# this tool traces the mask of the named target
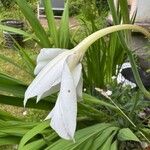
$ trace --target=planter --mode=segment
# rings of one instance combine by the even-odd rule
[[[3,31],[3,36],[5,40],[5,46],[8,48],[14,48],[15,44],[15,40],[19,45],[23,46],[23,36],[19,34],[13,33],[14,32]],[[12,27],[19,29],[23,29],[24,25],[24,23],[22,21],[18,20],[10,19],[6,19],[8,20],[3,20],[0,22],[4,25]]]

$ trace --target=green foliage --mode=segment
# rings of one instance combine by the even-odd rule
[[[19,144],[18,150],[34,149],[38,149],[44,147],[42,146],[46,145],[49,140],[50,137],[48,137],[44,136],[44,133],[42,133],[43,130],[49,127],[49,122],[43,122],[39,124],[33,128],[28,132],[24,135]],[[32,141],[31,143],[27,144],[28,140],[29,142],[31,138],[32,139],[35,135],[39,135],[37,134],[41,135],[41,140],[39,139],[36,141]],[[46,134],[51,133],[52,135],[52,131],[49,129]],[[47,138],[47,141],[43,139],[43,136],[46,140]]]
[[[132,134],[134,133],[128,128],[124,128],[120,130],[118,134],[118,139],[121,141],[133,140],[134,141],[140,142],[140,140],[134,135],[136,134]]]
[[[78,15],[82,6],[82,0],[77,0],[79,1],[73,0],[72,0],[69,2],[69,6],[70,16]]]
[[[21,0],[16,0],[17,3],[22,12],[30,24],[35,33],[36,36],[38,37],[40,45],[43,47],[49,47],[51,46],[48,38],[45,31],[41,25],[38,19],[36,18],[34,13],[25,0],[19,1]]]
[[[13,3],[14,5],[15,0],[1,0],[2,5],[6,8],[10,8],[12,5]]]
[[[10,145],[19,144],[20,141],[23,135],[30,130],[35,126],[38,124],[36,123],[32,123],[34,122],[30,123],[29,122],[27,123],[23,122],[25,121],[16,121],[12,120],[6,121],[0,120],[0,146],[5,145]]]
[[[84,83],[86,90],[92,94],[94,94],[94,89],[95,87],[104,88],[109,84],[111,84],[112,80],[112,76],[117,74],[117,72],[116,72],[118,68],[117,66],[119,66],[123,63],[126,58],[125,48],[122,45],[117,34],[115,33],[114,33],[106,37],[102,38],[98,40],[93,44],[92,44],[88,50],[85,55],[84,62],[83,61],[84,69],[83,73],[84,79]],[[83,32],[85,37],[97,31],[106,26],[107,22],[106,24],[107,11],[104,10],[99,12],[99,8],[98,10],[96,3],[95,5],[95,1],[84,1],[85,5],[80,16],[81,22],[83,26],[80,30]],[[120,16],[125,16],[120,13],[117,17],[120,21],[121,22],[119,15]]]
[[[140,89],[144,94],[146,97],[150,99],[150,94],[144,86],[141,79],[137,68],[136,63],[134,59],[134,57],[131,50],[132,46],[131,48],[131,42],[130,44],[131,38],[131,32],[127,31],[129,32],[119,32],[118,35],[120,41],[124,49],[123,54],[124,52],[126,53],[131,64],[134,77],[137,84]],[[122,21],[126,23],[133,23],[133,21],[130,21],[129,14],[127,14],[128,11],[127,2],[126,0],[122,0],[121,3],[119,0],[118,7],[116,10],[113,0],[112,2],[112,0],[108,0],[109,5],[111,12],[114,24],[116,25],[120,23]]]
[[[68,48],[68,49],[73,47],[71,41],[71,37],[69,27],[69,18],[68,3],[66,3],[65,9],[62,17],[60,26],[58,27],[55,22],[54,16],[51,5],[50,1],[44,1],[45,9],[48,22],[49,26],[49,33],[47,33],[43,27],[42,28],[41,24],[35,15],[34,11],[32,9],[29,5],[26,0],[20,1],[22,0],[16,0],[17,4],[18,4],[19,8],[23,14],[26,19],[29,23],[31,27],[34,32],[33,34],[17,29],[14,28],[1,25],[0,26],[0,30],[6,30],[4,31],[14,32],[20,34],[24,36],[28,39],[32,39],[41,47],[47,47]]]
[[[145,100],[143,96],[140,92],[134,92],[127,88],[123,88],[116,85],[111,87],[113,91],[113,95],[111,97],[112,101],[100,93],[95,91],[95,87],[107,87],[108,82],[112,84],[111,79],[112,75],[114,75],[116,71],[116,65],[119,65],[123,62],[125,55],[124,47],[128,39],[128,35],[123,32],[119,32],[95,42],[89,49],[83,62],[84,68],[84,84],[87,89],[87,94],[83,93],[83,101],[78,103],[78,116],[77,120],[78,124],[77,131],[75,137],[76,144],[72,141],[67,141],[59,138],[53,130],[49,128],[49,121],[37,122],[29,122],[27,123],[4,112],[0,111],[0,145],[12,144],[19,144],[19,149],[23,150],[30,149],[39,149],[56,150],[60,149],[69,150],[81,149],[85,150],[90,149],[97,150],[95,149],[108,150],[106,149],[115,150],[119,149],[119,144],[124,141],[133,141],[140,142],[143,137],[148,141],[150,140],[149,134],[150,130],[149,126],[143,124],[138,116],[139,112],[149,105]],[[56,26],[53,13],[51,8],[51,4],[49,0],[44,1],[46,15],[48,22],[48,32],[42,27],[25,0],[16,0],[23,13],[26,17],[34,31],[32,34],[19,30],[4,26],[0,26],[1,29],[19,33],[29,38],[33,38],[41,47],[51,47],[72,48],[72,46],[69,28],[69,21],[68,2],[66,5],[64,13],[62,18],[60,27]],[[24,93],[27,87],[27,84],[4,73],[0,73],[0,103],[23,107],[23,103]],[[96,9],[95,1],[85,1],[87,9],[83,10],[82,20],[83,20],[85,36],[87,36],[100,28],[98,24],[102,21],[96,18],[101,16],[100,11]],[[24,69],[25,73],[33,75],[33,70],[35,63],[31,58],[28,53],[17,44],[18,51],[22,59],[25,63],[27,67],[23,68],[5,56],[0,55],[1,59],[10,63],[22,70]],[[56,98],[56,94],[43,99],[37,105],[34,98],[27,103],[27,107],[45,110],[50,110],[53,108]],[[114,24],[119,24],[122,18],[125,23],[129,22],[127,11],[127,7],[121,7],[127,3],[124,1],[120,2],[121,10],[118,17],[113,7],[112,1],[109,2],[114,20]],[[92,93],[93,97],[88,93]],[[143,120],[145,122],[147,118]]]
[[[83,129],[77,131],[75,137],[75,143],[68,141],[66,141],[61,139],[53,143],[53,144],[46,148],[46,150],[56,150],[60,149],[65,150],[77,150],[75,149],[82,150],[82,149],[85,150],[90,149],[94,150],[99,149],[104,150],[109,149],[113,150],[114,149],[118,150],[117,146],[119,141],[122,140],[122,135],[123,133],[126,138],[126,141],[131,140],[135,141],[139,141],[139,140],[133,132],[129,129],[120,129],[112,124],[102,123],[101,124],[97,124]],[[124,132],[126,130],[129,132]],[[118,134],[118,138],[117,136]]]
[[[108,10],[108,7],[107,0],[76,0],[78,1],[74,0],[71,0],[69,3],[70,16],[81,15],[82,15],[83,12],[86,6],[86,11],[88,7],[89,8],[91,9],[88,9],[91,13],[93,9],[99,10],[98,11],[99,15],[100,14],[104,13],[102,12]],[[94,11],[95,13],[95,10]]]

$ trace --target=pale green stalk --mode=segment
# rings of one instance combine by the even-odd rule
[[[117,25],[105,28],[98,31],[92,34],[86,38],[73,49],[78,52],[78,56],[82,59],[85,53],[89,47],[90,46],[97,40],[111,33],[124,30],[131,30],[142,33],[143,34],[148,38],[150,39],[150,33],[145,29],[139,26],[135,25],[128,24],[125,24],[121,25]],[[131,53],[129,51],[128,53],[129,59],[131,63],[134,76],[137,84],[146,97],[150,98],[150,94],[145,88],[140,78],[138,71],[136,67],[136,65],[134,61],[134,59]]]
[[[135,25],[128,24],[124,24],[122,25],[117,25],[105,28],[98,31],[92,34],[86,38],[81,42],[73,49],[77,49],[75,50],[80,51],[79,54],[80,52],[82,56],[83,56],[85,52],[86,52],[89,47],[90,46],[96,41],[102,37],[103,37],[114,32],[125,30],[132,30],[137,32],[141,32],[143,34],[147,37],[150,38],[150,33],[145,29],[139,26]]]
[[[134,25],[129,24],[125,24],[123,25],[117,25],[113,26],[103,29],[100,30],[92,34],[86,38],[74,48],[74,52],[75,50],[78,54],[79,58],[83,58],[83,57],[85,53],[89,47],[90,46],[97,40],[102,37],[111,33],[124,30],[131,30],[142,33],[143,34],[148,38],[150,39],[150,33],[145,29],[141,27]],[[146,96],[150,98],[150,94],[145,88],[141,80],[136,67],[135,67],[136,65],[134,61],[134,59],[131,53],[129,51],[128,53],[129,57],[132,67],[135,78],[136,81],[138,85],[141,90]],[[130,122],[133,127],[137,128],[137,127],[132,121],[118,106],[114,101],[110,98],[111,101],[114,105],[126,119]],[[140,134],[149,142],[150,142],[146,136],[140,131]]]

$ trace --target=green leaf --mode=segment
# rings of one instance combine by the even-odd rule
[[[14,60],[8,57],[4,56],[0,54],[0,59],[3,60],[11,64],[11,65],[14,65],[16,67],[31,75],[31,73],[28,71],[23,67],[17,64],[16,62],[14,62]],[[34,74],[32,73],[32,74]]]
[[[97,149],[102,147],[103,145],[114,131],[117,131],[119,129],[116,127],[110,127],[106,129],[104,131],[98,135],[94,142],[93,149]]]
[[[26,66],[29,70],[31,75],[34,77],[34,69],[36,65],[35,64],[35,63],[30,57],[24,49],[15,41],[17,47],[16,47],[19,52],[19,53],[21,57],[24,61],[26,65]]]
[[[85,145],[85,143],[88,144],[88,148],[90,145],[89,146],[88,142],[91,142],[91,138],[94,138],[95,140],[95,136],[104,130],[111,126],[111,124],[101,123],[102,124],[98,124],[88,127],[85,128],[77,131],[75,134],[75,141],[77,142],[73,143],[73,141],[69,141],[61,139],[56,142],[53,143],[53,144],[46,148],[46,150],[59,150],[57,149],[66,150],[73,150],[77,149],[77,150]]]
[[[135,141],[140,142],[140,141],[136,135],[128,128],[124,128],[120,130],[117,137],[118,137],[118,140],[123,141]]]
[[[19,128],[24,130],[25,129],[31,130],[29,129],[31,129],[39,123],[33,122],[25,122],[21,120],[19,121],[12,121],[14,120],[5,121],[0,119],[0,126],[1,130],[5,129],[4,130],[9,128],[10,129],[14,129]]]
[[[68,5],[68,0],[67,1],[67,2],[66,2],[63,14],[60,25],[59,31],[58,35],[59,33],[59,47],[64,48],[70,48],[68,47],[69,45],[70,40],[69,25],[69,10]]]
[[[94,137],[96,136],[93,136],[93,139],[92,137],[86,142],[84,142],[79,146],[71,149],[74,150],[72,149],[85,150],[89,150],[93,148],[93,146],[95,138]]]
[[[49,122],[47,121],[41,123],[40,124],[29,131],[24,135],[20,142],[18,150],[22,150],[25,144],[36,135],[40,133],[49,126]]]
[[[8,93],[6,94],[16,95],[18,97],[23,97],[24,93],[26,89],[26,86],[17,82],[20,82],[16,79],[9,77],[8,75],[0,74],[0,92],[4,92],[5,94]]]
[[[141,130],[148,139],[150,140],[150,128],[145,128],[147,127],[141,129]]]
[[[96,98],[97,97],[92,96],[89,94],[84,93],[83,96],[83,98],[86,103],[92,105],[90,104],[97,105],[95,104],[100,105],[101,105],[109,108],[113,110],[117,110],[115,106],[107,102]]]
[[[117,18],[119,18],[117,14],[117,11],[115,7],[114,2],[113,0],[107,0],[109,5],[110,10],[113,18],[113,21],[115,25],[119,24],[119,19]]]
[[[55,47],[59,47],[58,40],[57,26],[56,25],[54,16],[52,7],[51,0],[44,0],[43,2],[46,15],[46,16],[48,23],[50,35],[54,42]]]
[[[27,0],[16,0],[17,3],[21,11],[24,15],[26,19],[27,19],[35,33],[36,37],[39,39],[40,45],[41,46],[47,48],[51,46],[50,42],[46,33],[44,29],[37,18],[32,10],[29,6],[27,2],[25,1]]]
[[[4,137],[0,138],[0,146],[5,145],[11,145],[18,144],[20,140],[20,138],[12,136],[7,136],[9,137]]]
[[[10,145],[19,144],[20,141],[24,134],[28,132],[30,130],[35,126],[37,125],[37,123],[20,121],[5,121],[0,119],[0,145]]]
[[[118,143],[116,139],[111,145],[111,146],[110,150],[118,150]]]
[[[42,148],[46,143],[47,142],[43,139],[40,139],[33,142],[30,142],[30,143],[21,148],[21,150],[37,150]],[[19,149],[18,148],[18,150],[19,150]]]
[[[20,127],[15,127],[14,125],[13,127],[7,126],[9,127],[5,126],[4,129],[0,129],[0,137],[4,136],[8,136],[8,135],[20,137],[22,138],[22,137],[25,133],[29,131],[29,129]]]
[[[0,94],[0,103],[3,104],[15,106],[23,107],[23,102],[24,98],[23,97],[21,98],[12,96],[8,96]],[[45,110],[51,110],[53,108],[54,104],[55,103],[44,100],[40,101],[37,105],[36,102],[36,100],[35,99],[31,99],[27,104],[27,106],[25,107],[29,108],[33,108]],[[53,98],[54,97],[50,97],[51,101]]]
[[[15,28],[3,25],[0,24],[0,30],[7,31],[19,34],[29,38],[31,38],[37,41],[37,38],[31,34],[24,31],[20,29]]]
[[[9,84],[7,83],[14,85],[18,84],[25,85],[26,85],[24,82],[10,76],[6,74],[0,72],[0,83],[2,83]]]
[[[128,4],[127,0],[123,0],[119,1],[120,6],[120,10],[123,18],[123,23],[125,24],[129,24],[130,22],[129,13]]]
[[[111,144],[115,135],[116,135],[117,131],[113,131],[113,132],[108,138],[101,148],[101,150],[110,150],[111,148]]]
[[[79,104],[78,102],[78,107],[80,111],[79,114],[82,114],[83,112],[83,116],[85,113],[87,116],[92,118],[93,119],[100,121],[105,121],[110,119],[110,116],[105,113],[102,111],[98,110],[93,107],[92,107],[89,105],[85,104],[81,102]]]
[[[7,112],[0,110],[0,119],[7,121],[8,120],[19,120],[19,119],[13,116]]]

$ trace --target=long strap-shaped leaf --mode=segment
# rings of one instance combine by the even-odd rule
[[[26,85],[22,82],[5,74],[0,73],[0,102],[1,104],[5,104],[10,105],[23,107],[23,104],[24,94],[27,88],[27,85]],[[31,100],[27,105],[27,107],[31,108],[35,108],[39,109],[48,110],[52,109],[53,105],[53,101],[55,100],[55,96],[52,96],[48,98],[52,101],[50,102],[49,102],[46,100],[40,101],[37,105],[35,101],[36,100]]]
[[[13,65],[18,68],[29,74],[33,76],[33,71],[32,73],[27,70],[25,70],[27,69],[17,63],[16,62],[15,63],[13,59],[0,54],[0,59],[9,63],[12,65]]]
[[[4,93],[3,92],[6,94],[6,93],[10,95],[16,95],[18,97],[23,97],[25,91],[27,87],[24,83],[20,81],[5,74],[0,73],[0,92]],[[1,98],[0,101],[1,103]]]
[[[34,62],[23,48],[19,45],[15,39],[12,40],[14,41],[16,45],[16,49],[18,50],[20,55],[22,59],[22,61],[23,59],[26,65],[29,70],[30,74],[34,77],[34,72],[33,74],[34,70],[35,66],[36,66],[35,62]]]
[[[57,149],[65,150],[69,150],[82,149],[79,147],[83,145],[82,144],[86,143],[90,140],[88,139],[94,138],[95,141],[96,136],[101,132],[106,129],[110,127],[112,125],[105,123],[101,123],[103,124],[98,124],[82,129],[77,131],[75,135],[75,137],[76,143],[71,142],[66,140],[61,139],[53,143],[53,144],[46,148],[46,150],[59,150]]]
[[[25,85],[25,83],[24,82],[10,76],[6,74],[0,72],[0,83],[6,83],[13,84],[13,85],[18,84]],[[1,85],[2,84],[0,84],[0,85]]]
[[[11,115],[10,113],[0,110],[0,119],[7,120],[5,121],[10,120],[19,120],[19,119]]]
[[[129,15],[128,4],[127,0],[121,0],[120,2],[119,0],[120,6],[120,10],[122,15],[123,21],[123,23],[130,23],[130,19]]]
[[[36,135],[40,133],[49,126],[49,122],[48,121],[44,121],[46,122],[43,122],[29,131],[30,132],[27,132],[21,140],[19,146],[18,150],[22,150],[26,143],[32,138]]]
[[[23,98],[16,97],[12,96],[8,96],[0,94],[0,103],[3,104],[15,106],[23,107]],[[28,102],[27,107],[30,108],[34,108],[44,110],[51,110],[53,108],[54,104],[49,102],[45,100],[41,101],[40,102],[36,104],[36,101],[34,100],[32,100]]]
[[[51,0],[44,0],[43,2],[45,10],[46,16],[48,22],[49,30],[51,37],[53,40],[55,47],[59,47],[58,42],[58,36],[57,29],[54,16],[52,8]]]
[[[50,42],[46,33],[39,21],[32,10],[29,6],[27,2],[25,1],[27,0],[16,0],[17,3],[25,17],[27,19],[35,33],[35,34],[37,37],[38,38],[39,38],[41,46],[40,44],[40,46],[45,47],[50,47]]]
[[[9,136],[5,137],[1,137],[0,140],[0,146],[5,145],[14,145],[19,143],[20,139],[19,137]]]
[[[118,33],[119,39],[120,41],[126,51],[127,54],[132,67],[133,74],[137,84],[140,89],[146,97],[150,99],[150,92],[148,91],[147,90],[144,86],[141,79],[137,68],[136,63],[132,54],[131,49],[129,44],[129,47],[127,42],[126,44],[127,39],[124,38],[126,37],[124,37],[122,32],[120,32]],[[111,11],[112,16],[115,24],[119,24],[118,23],[117,13],[114,7],[114,4],[112,0],[108,0],[108,1]],[[124,3],[120,3],[120,5],[124,5],[122,4]],[[127,10],[123,10],[125,14],[125,12]],[[126,21],[128,20],[126,15]],[[148,35],[149,37],[147,38],[150,38],[150,34]],[[125,6],[121,6],[123,7]]]
[[[0,30],[3,30],[15,33],[22,35],[28,38],[31,38],[37,41],[38,40],[35,36],[24,31],[23,30],[12,27],[7,26],[3,25],[0,24]]]
[[[69,48],[70,37],[69,28],[69,15],[68,0],[65,5],[65,7],[61,21],[59,31],[59,47],[64,48]]]

